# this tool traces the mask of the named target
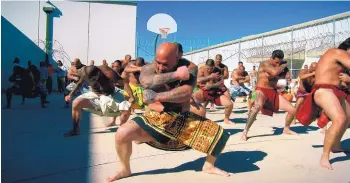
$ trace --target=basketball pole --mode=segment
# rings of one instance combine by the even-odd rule
[[[156,55],[157,45],[158,39],[160,35],[161,34],[157,34],[155,38],[154,47],[154,55]]]

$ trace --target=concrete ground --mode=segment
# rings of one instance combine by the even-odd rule
[[[285,113],[281,112],[273,117],[258,115],[257,120],[251,129],[249,136],[254,137],[245,142],[240,142],[240,136],[246,122],[247,110],[244,103],[237,103],[231,118],[238,124],[234,125],[222,125],[223,109],[218,110],[207,113],[207,117],[217,122],[224,127],[231,136],[223,153],[217,161],[217,166],[229,172],[231,176],[227,178],[204,174],[200,171],[206,155],[192,150],[180,152],[169,152],[155,149],[145,144],[133,145],[133,151],[131,162],[133,176],[116,182],[165,182],[169,183],[192,182],[210,183],[214,182],[229,183],[233,182],[248,183],[273,183],[282,182],[286,183],[305,182],[330,183],[350,183],[349,169],[350,165],[350,156],[343,153],[331,154],[331,161],[335,170],[331,171],[320,168],[318,162],[322,152],[323,136],[314,124],[308,127],[294,125],[292,129],[298,132],[299,136],[291,136],[281,135],[284,122]],[[106,128],[105,124],[111,119],[103,118],[84,113],[81,125],[81,135],[76,137],[64,138],[62,134],[71,128],[71,110],[63,108],[62,96],[53,93],[49,98],[50,103],[46,109],[40,108],[39,99],[27,99],[26,105],[20,105],[20,97],[15,97],[13,103],[13,109],[7,110],[2,110],[2,166],[1,171],[2,177],[1,182],[6,183],[18,182],[33,183],[43,183],[104,182],[106,177],[115,173],[119,166],[119,161],[116,154],[114,143],[114,135],[117,128]],[[343,145],[350,148],[350,133],[348,129],[343,138]],[[5,103],[3,94],[2,107]]]

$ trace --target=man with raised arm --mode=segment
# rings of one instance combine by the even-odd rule
[[[100,66],[86,66],[81,69],[78,74],[79,76],[79,80],[76,85],[70,93],[70,94],[65,97],[65,99],[68,103],[77,91],[78,92],[85,82],[87,82],[91,88],[91,90],[81,95],[74,100],[72,105],[72,109],[73,129],[63,135],[66,137],[80,135],[80,124],[82,108],[95,114],[102,116],[109,116],[111,117],[120,116],[120,126],[128,120],[130,113],[130,102],[134,102],[132,97],[129,101],[125,101],[123,96],[120,91],[116,89],[115,84],[118,83],[123,85],[123,81],[121,77],[111,68],[105,65]],[[128,86],[123,86],[130,95],[131,93],[130,89]]]
[[[222,128],[214,122],[190,112],[190,102],[193,88],[196,84],[196,79],[189,71],[186,60],[179,60],[178,47],[172,43],[166,42],[158,46],[154,62],[143,67],[140,76],[140,82],[145,89],[144,94],[144,100],[148,105],[148,107],[152,110],[134,118],[120,127],[116,133],[116,148],[121,165],[118,171],[112,176],[107,178],[107,181],[111,182],[131,175],[130,158],[132,151],[132,141],[138,141],[145,142],[154,147],[166,150],[184,150],[190,148],[208,154],[202,170],[206,173],[224,176],[229,176],[228,173],[215,167],[214,165],[216,158],[222,151],[228,139],[228,134],[224,132]]]
[[[276,113],[280,109],[281,109],[289,113],[286,116],[285,122],[285,126],[283,132],[285,134],[290,134],[292,135],[297,134],[291,130],[290,131],[290,126],[294,118],[295,112],[296,112],[294,106],[282,96],[278,94],[277,89],[277,83],[281,76],[283,76],[285,71],[287,67],[287,63],[281,64],[282,59],[284,58],[284,54],[282,50],[274,50],[270,59],[260,64],[258,71],[258,80],[256,85],[254,106],[252,108],[248,116],[247,123],[242,135],[241,140],[246,141],[248,132],[251,126],[256,119],[258,112],[261,111],[263,115],[273,116],[274,111]]]
[[[324,141],[323,153],[320,159],[320,166],[331,170],[333,168],[330,163],[330,152],[349,152],[349,150],[343,149],[340,142],[342,137],[349,125],[350,117],[350,97],[344,90],[342,87],[342,82],[346,81],[346,75],[341,73],[343,73],[350,69],[350,38],[348,38],[336,48],[330,49],[323,54],[318,63],[315,73],[315,82],[312,90],[299,109],[296,116],[300,123],[304,125],[309,125],[321,114],[320,118],[318,120],[318,127],[323,128],[329,121],[333,121],[329,129],[327,130]]]
[[[196,102],[200,103],[204,103],[211,102],[218,106],[224,106],[225,110],[224,123],[229,124],[234,124],[229,119],[232,112],[233,107],[233,103],[229,97],[224,94],[228,91],[224,84],[224,81],[221,75],[221,70],[216,67],[215,66],[214,60],[210,59],[208,59],[205,64],[205,66],[201,67],[198,72],[197,82],[200,89],[193,94],[193,96]]]

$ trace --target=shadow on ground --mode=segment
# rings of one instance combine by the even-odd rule
[[[340,162],[350,160],[350,152],[346,152],[348,153],[342,153],[346,155],[345,156],[337,157],[333,159],[330,160],[330,163]],[[346,149],[350,149],[350,138],[348,139],[346,139],[341,142],[342,147]],[[323,148],[323,145],[312,145],[312,147],[317,148]]]
[[[291,130],[299,134],[308,134],[309,131],[315,131],[319,129],[318,127],[308,126],[299,126],[295,127],[291,127]],[[281,135],[283,132],[283,128],[272,127],[274,132],[273,134],[258,135],[254,136],[249,136],[249,138],[264,137],[268,136]]]
[[[239,114],[243,114],[248,112],[248,110],[235,110],[237,111],[233,111],[233,113]]]
[[[237,123],[246,123],[247,122],[247,118],[231,118],[230,121]],[[223,122],[223,118],[222,120],[218,120],[214,122]]]
[[[224,132],[226,132],[230,134],[230,135],[234,135],[235,134],[243,131],[243,129],[224,129]]]
[[[239,173],[256,171],[260,169],[259,167],[253,164],[264,159],[267,155],[267,153],[260,151],[237,151],[235,152],[227,152],[220,155],[216,163],[215,163],[217,167],[226,171],[229,173]],[[187,170],[202,171],[202,167],[205,161],[205,157],[203,157],[193,161],[185,163],[174,168],[164,169],[160,169],[142,172],[136,173],[131,176],[145,175],[150,174],[152,175],[157,174],[173,173],[187,171]]]
[[[103,131],[95,132],[90,133],[92,134],[101,134],[108,133],[112,133],[116,132],[119,127],[119,124],[118,126],[112,127],[109,128]]]

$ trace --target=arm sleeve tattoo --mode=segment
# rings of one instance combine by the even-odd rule
[[[158,88],[163,86],[164,84],[176,81],[176,79],[174,76],[174,72],[167,73],[161,74],[156,74],[155,71],[153,63],[148,65],[144,66],[142,70],[141,71],[140,78],[140,82],[142,86],[146,89],[150,89],[154,90]]]
[[[177,103],[181,103],[189,100],[192,94],[192,90],[189,88],[192,88],[188,85],[183,85],[185,86],[181,86],[170,91],[158,93],[156,97],[158,101],[163,102]]]

